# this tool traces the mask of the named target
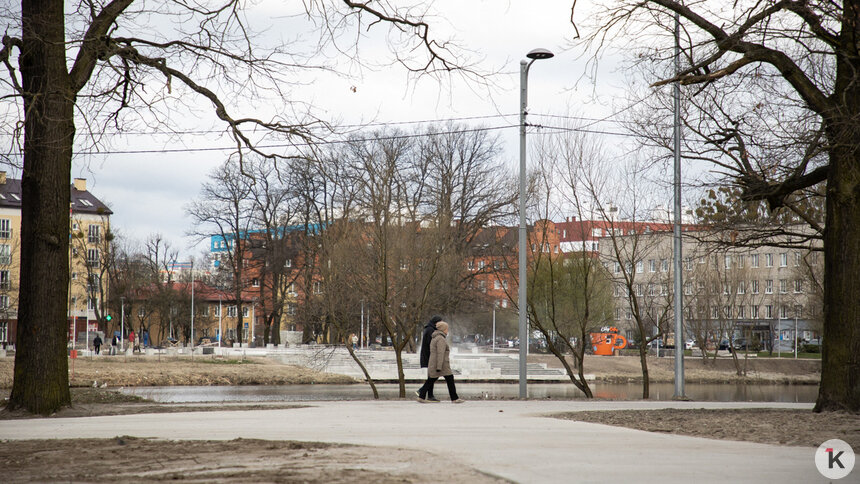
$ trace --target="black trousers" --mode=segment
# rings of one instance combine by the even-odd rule
[[[444,375],[445,380],[448,388],[449,398],[450,396],[451,401],[457,400],[459,398],[457,394],[453,375]],[[428,395],[432,395],[433,388],[438,377],[433,378],[431,376],[424,385],[429,385]]]
[[[433,384],[436,380],[428,378],[424,383],[421,388],[419,388],[418,392],[420,398],[433,398]]]

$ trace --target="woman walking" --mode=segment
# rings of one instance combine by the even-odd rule
[[[449,359],[450,351],[446,338],[450,326],[445,321],[440,321],[436,323],[437,330],[433,333],[430,345],[430,357],[428,367],[428,380],[429,386],[428,393],[432,395],[432,389],[439,376],[443,376],[445,378],[452,403],[464,403],[464,400],[460,399],[457,394]]]

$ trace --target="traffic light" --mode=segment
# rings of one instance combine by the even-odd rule
[[[108,315],[105,316],[105,320],[108,322],[110,322],[112,320],[112,316],[108,314]]]

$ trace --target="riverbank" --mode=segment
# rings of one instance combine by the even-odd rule
[[[241,358],[227,358],[211,356],[106,356],[79,358],[69,361],[70,387],[107,387],[172,386],[330,384],[360,383],[350,376],[321,372],[305,367],[283,364],[274,359],[261,357]],[[685,358],[685,381],[689,383],[723,383],[818,384],[820,377],[820,361],[784,358],[751,358],[742,363],[746,370],[745,376],[738,376],[734,363],[729,357],[704,362],[699,358]],[[585,362],[585,373],[593,376],[595,381],[615,383],[642,383],[642,375],[639,358],[630,356],[606,357],[589,356]],[[649,380],[654,383],[665,383],[674,381],[674,360],[669,358],[648,357]],[[12,388],[14,357],[0,358],[0,389]],[[563,368],[561,362],[552,355],[531,354],[528,363],[544,363],[549,368]]]

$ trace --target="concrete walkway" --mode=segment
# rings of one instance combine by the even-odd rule
[[[815,469],[813,448],[777,446],[668,435],[548,418],[545,414],[583,410],[679,408],[812,408],[805,404],[676,402],[568,401],[474,401],[455,405],[450,403],[420,404],[409,401],[370,401],[312,402],[308,408],[243,411],[225,411],[56,419],[10,420],[0,422],[0,439],[105,438],[124,435],[170,439],[224,439],[245,438],[331,442],[388,447],[423,449],[439,457],[431,459],[439,465],[465,465],[518,483],[627,482],[681,483],[698,482],[758,483],[762,482],[797,483],[827,482]]]

